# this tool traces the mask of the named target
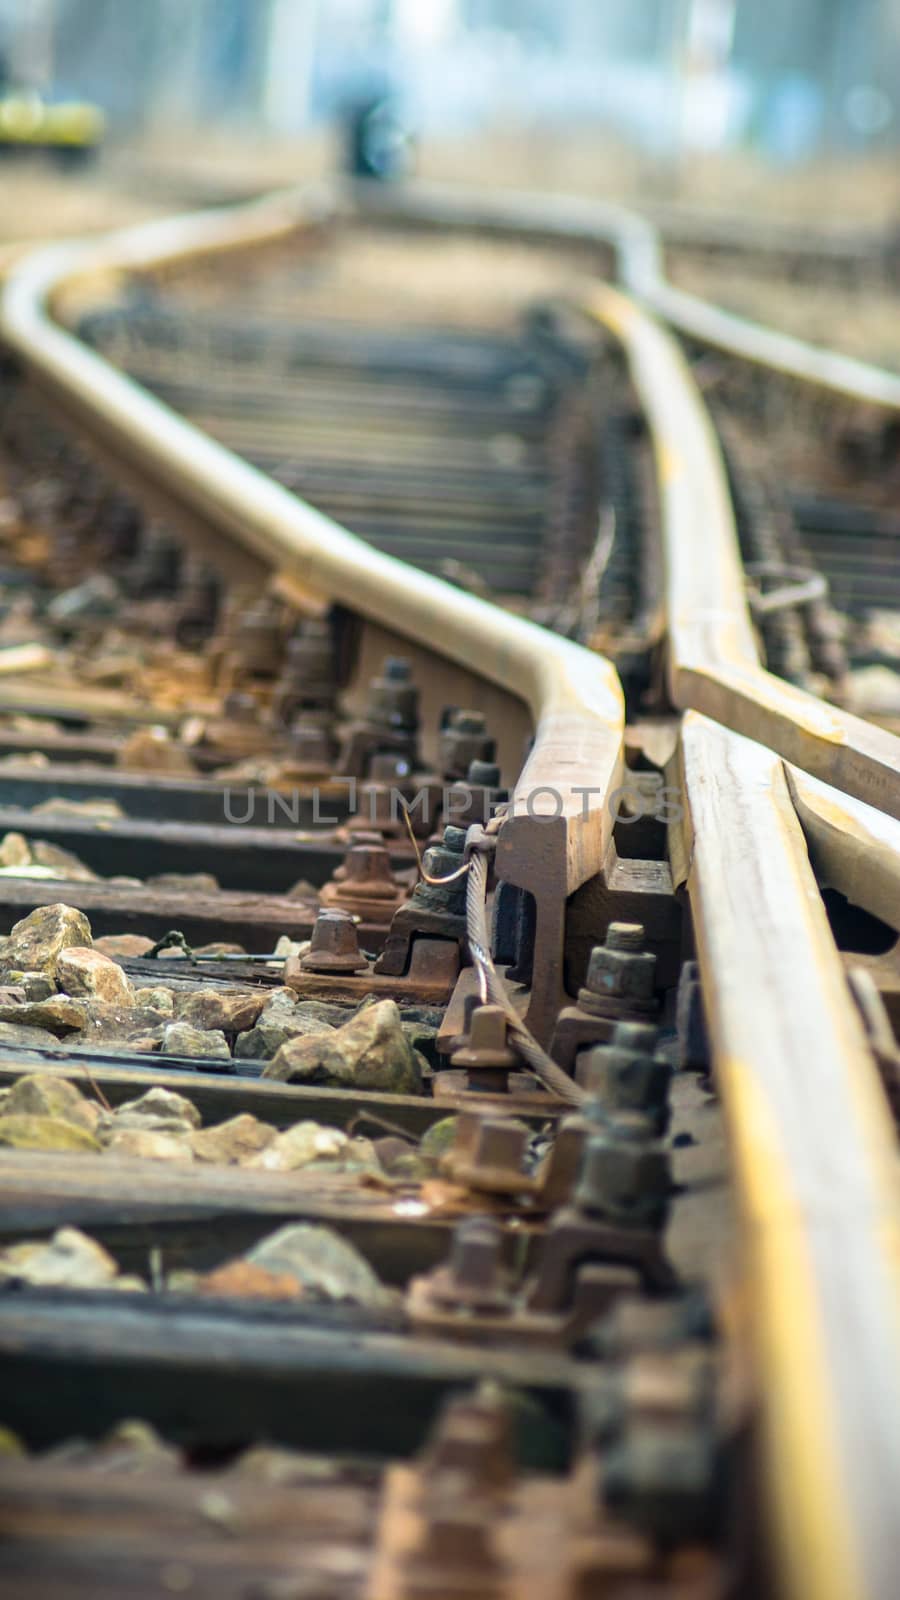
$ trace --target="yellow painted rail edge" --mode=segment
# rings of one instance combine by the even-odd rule
[[[900,1463],[900,1200],[895,1134],[888,1108],[835,948],[780,761],[769,751],[691,712],[683,722],[681,761],[688,812],[687,881],[715,1062],[736,1169],[752,1336],[756,1350],[764,1433],[766,1483],[791,1600],[891,1600],[900,1568],[900,1521],[895,1512]]]

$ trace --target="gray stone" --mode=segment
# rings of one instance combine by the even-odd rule
[[[264,1069],[263,1076],[284,1081],[320,1083],[335,1087],[403,1094],[422,1093],[422,1077],[419,1062],[404,1032],[395,1001],[383,1000],[368,1006],[340,1029],[331,1032],[287,1040]]]
[[[54,876],[74,882],[95,882],[100,881],[98,874],[91,869],[74,854],[45,840],[34,840],[31,847],[33,863],[51,870]]]
[[[5,1022],[0,1022],[0,1045],[18,1046],[53,1050],[60,1053],[64,1048],[55,1035],[46,1030],[34,1027]]]
[[[63,994],[55,994],[45,1000],[31,1001],[16,1005],[0,1005],[0,1021],[13,1023],[17,1026],[39,1028],[58,1036],[82,1029],[88,1021],[88,1014],[84,1004]]]
[[[438,1056],[437,1045],[438,1029],[417,1021],[404,1020],[400,1023],[410,1044],[427,1066],[437,1067],[441,1064]]]
[[[154,941],[147,937],[133,934],[101,936],[95,940],[93,947],[114,958],[129,959],[138,959],[144,957],[153,947]]]
[[[310,1021],[316,1021],[326,1026],[341,1027],[352,1019],[355,1009],[338,1003],[312,1000],[302,1000],[296,1002],[295,1008],[296,1014]]]
[[[222,1123],[194,1132],[191,1136],[191,1144],[195,1157],[201,1162],[229,1164],[247,1164],[276,1139],[277,1131],[273,1126],[262,1122],[248,1113],[242,1113]]]
[[[449,1116],[432,1123],[423,1135],[419,1144],[419,1152],[422,1157],[437,1163],[454,1145],[458,1120],[458,1116]]]
[[[115,1111],[113,1119],[116,1131],[128,1127],[164,1132],[190,1131],[199,1127],[201,1123],[200,1113],[190,1100],[172,1091],[156,1086],[137,1099],[124,1103]]]
[[[114,1128],[106,1148],[108,1155],[164,1161],[182,1165],[190,1165],[193,1161],[193,1154],[186,1127],[182,1133],[161,1131],[148,1127],[127,1127]]]
[[[214,1030],[202,1030],[183,1022],[174,1022],[166,1025],[163,1030],[160,1053],[184,1057],[231,1060],[231,1053],[224,1033]]]
[[[73,1122],[56,1117],[16,1113],[0,1115],[0,1147],[23,1150],[55,1151],[77,1153],[100,1152],[100,1144],[88,1129]]]
[[[306,1224],[286,1225],[261,1241],[246,1253],[246,1260],[272,1273],[292,1276],[309,1297],[329,1301],[345,1301],[372,1306],[391,1304],[392,1297],[380,1282],[366,1260],[348,1243],[330,1228]]]
[[[132,985],[119,964],[111,958],[92,948],[73,947],[62,952],[57,960],[56,981],[61,990],[71,997],[96,999],[128,1008],[134,1004],[134,991]]]
[[[175,999],[175,1012],[178,1019],[196,1029],[240,1033],[253,1028],[265,1006],[267,996],[266,991],[238,992],[224,990],[209,989],[178,994]]]
[[[62,950],[73,946],[84,947],[92,945],[90,924],[83,913],[62,903],[40,906],[13,926],[2,955],[5,968],[23,971],[41,971],[55,975],[57,960]]]
[[[124,819],[126,814],[118,802],[110,799],[95,799],[77,800],[60,797],[54,797],[40,803],[32,808],[32,816],[46,815],[51,816],[65,815],[80,818],[113,820]]]
[[[44,973],[38,972],[23,972],[21,982],[25,1001],[36,1001],[50,998],[56,991],[55,982]]]
[[[0,867],[9,868],[30,864],[32,858],[30,848],[27,840],[22,834],[15,832],[7,832],[0,841]]]
[[[77,1124],[92,1133],[96,1130],[101,1117],[100,1107],[95,1101],[87,1099],[72,1082],[53,1073],[41,1073],[19,1078],[4,1095],[2,1108],[4,1115],[17,1114],[60,1119]]]
[[[259,1060],[271,1060],[288,1040],[331,1031],[334,1023],[322,1013],[342,1009],[324,1005],[320,1007],[314,1002],[297,1004],[290,990],[277,990],[261,1012],[253,1028],[238,1035],[235,1044],[235,1057]]]
[[[216,877],[208,873],[184,873],[170,872],[151,876],[146,879],[146,886],[153,889],[203,895],[218,893],[220,886]]]
[[[168,1013],[151,1009],[138,1004],[123,1006],[97,1000],[83,1001],[87,1012],[87,1021],[79,1042],[92,1045],[125,1044],[140,1038],[151,1037],[157,1044],[161,1041],[163,1029],[170,1020]]]
[[[112,1256],[94,1240],[74,1227],[65,1227],[56,1231],[49,1241],[23,1242],[0,1249],[0,1280],[22,1282],[33,1285],[93,1289],[104,1288],[112,1284],[118,1273],[117,1264]]]
[[[139,985],[135,984],[135,993],[138,1004],[164,1017],[173,1017],[175,1008],[173,990],[160,985]]]
[[[334,1170],[349,1171],[377,1168],[377,1161],[371,1141],[363,1139],[351,1139],[340,1130],[311,1121],[304,1121],[280,1133],[259,1152],[245,1163],[250,1168],[268,1171],[291,1171],[314,1165],[327,1165]]]

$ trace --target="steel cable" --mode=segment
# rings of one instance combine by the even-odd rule
[[[546,1088],[571,1105],[582,1106],[590,1097],[543,1049],[527,1028],[513,1006],[504,983],[494,964],[490,951],[486,909],[488,866],[486,854],[476,849],[470,856],[466,898],[468,943],[470,952],[479,974],[484,998],[501,1007],[505,1013],[514,1046],[533,1073]]]

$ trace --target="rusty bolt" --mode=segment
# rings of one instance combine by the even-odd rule
[[[367,962],[360,951],[353,919],[348,912],[337,909],[319,910],[312,933],[310,949],[301,959],[301,968],[305,971],[327,974],[362,972],[366,970]]]
[[[522,1164],[528,1139],[528,1130],[525,1125],[513,1119],[494,1117],[486,1117],[481,1119],[473,1150],[473,1165],[480,1168],[521,1172]]]
[[[441,845],[430,845],[423,855],[423,868],[430,878],[448,879],[462,866],[466,835],[463,829],[448,825],[444,830]],[[413,898],[417,906],[464,916],[466,908],[466,876],[462,875],[446,883],[429,883],[422,879],[416,885]]]
[[[418,726],[419,691],[413,682],[410,663],[407,659],[389,657],[383,662],[382,677],[370,680],[367,708],[367,716],[374,724],[402,732],[414,732]]]
[[[364,841],[353,844],[346,854],[345,861],[347,881],[365,885],[367,894],[391,896],[394,891],[390,854],[385,846]]]
[[[603,1216],[619,1224],[653,1227],[660,1226],[666,1215],[671,1187],[671,1179],[667,1152],[655,1138],[652,1124],[641,1113],[620,1111],[609,1116],[605,1126],[590,1135],[586,1141],[579,1180],[573,1198],[575,1206],[589,1215]]]
[[[656,960],[655,954],[644,950],[645,930],[640,924],[614,922],[609,925],[604,945],[595,946],[591,953],[585,984],[579,992],[579,1005],[595,1014],[617,1014],[623,1010],[652,1011],[655,1004],[654,992]]]
[[[461,779],[465,777],[473,761],[493,762],[495,754],[495,742],[487,733],[485,717],[481,712],[455,708],[445,712],[439,737],[439,761],[444,777],[450,779]]]
[[[652,1054],[638,1053],[614,1044],[594,1046],[578,1064],[578,1081],[605,1107],[611,1110],[637,1110],[648,1115],[657,1134],[664,1132],[668,1122],[668,1095],[672,1069],[667,1062],[655,1059]]]
[[[503,1234],[499,1223],[488,1217],[475,1216],[467,1218],[457,1224],[454,1232],[449,1261],[432,1273],[427,1281],[429,1296],[436,1304],[486,1313],[507,1309],[510,1301],[510,1290],[502,1262]]]
[[[393,877],[389,852],[379,836],[377,842],[354,842],[346,853],[340,876],[323,887],[320,897],[323,906],[343,908],[359,915],[367,920],[389,922],[395,909],[405,900],[405,890]]]
[[[466,775],[466,782],[471,785],[487,789],[496,789],[500,787],[501,781],[501,773],[500,768],[495,762],[479,759],[474,759],[470,762]]]
[[[615,1025],[610,1043],[618,1047],[624,1048],[635,1054],[654,1054],[659,1036],[659,1030],[654,1023],[619,1021]]]
[[[535,1180],[524,1172],[524,1160],[529,1138],[528,1126],[514,1118],[473,1113],[459,1116],[454,1144],[442,1160],[441,1168],[451,1179],[489,1192],[514,1193],[529,1191],[535,1187]]]
[[[476,1491],[492,1496],[502,1491],[514,1477],[516,1469],[514,1446],[513,1412],[508,1398],[492,1384],[483,1382],[475,1393],[453,1395],[444,1405],[421,1459],[422,1472],[430,1479],[445,1480],[451,1475],[458,1481],[461,1477]]]
[[[453,1054],[451,1062],[454,1067],[510,1067],[516,1066],[517,1058],[507,1041],[507,1018],[502,1006],[482,1004],[474,1008],[470,1022],[468,1043]]]
[[[336,747],[335,740],[325,725],[312,720],[306,715],[301,713],[300,718],[292,723],[287,733],[287,744],[290,760],[294,764],[312,767],[318,770],[329,771],[334,760]]]
[[[718,1452],[714,1429],[700,1420],[689,1419],[678,1425],[663,1425],[637,1418],[626,1427],[620,1442],[606,1454],[603,1477],[604,1497],[610,1509],[645,1532],[661,1545],[709,1537],[713,1529]]]
[[[359,844],[379,846],[384,845],[384,836],[377,829],[366,829],[361,827],[353,830],[352,839],[354,845]],[[335,869],[331,881],[342,881],[347,877],[346,854],[344,862]]]
[[[297,719],[306,720],[304,713],[312,708],[333,709],[337,691],[334,676],[333,641],[329,622],[317,619],[307,619],[287,644],[281,673],[273,695],[273,715],[277,721],[288,724]]]

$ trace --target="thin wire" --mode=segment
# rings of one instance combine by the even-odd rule
[[[503,981],[496,969],[490,952],[486,913],[488,867],[484,853],[475,851],[470,858],[470,873],[467,888],[467,928],[469,949],[478,971],[482,994],[502,1008],[506,1016],[513,1044],[536,1077],[552,1092],[570,1104],[580,1106],[590,1097],[543,1049],[527,1028],[513,1005]]]
[[[471,863],[467,861],[461,867],[445,877],[436,877],[429,874],[425,871],[418,843],[414,834],[410,820],[409,812],[404,806],[403,815],[406,827],[415,852],[418,870],[422,880],[431,885],[438,886],[451,883],[469,872]]]

